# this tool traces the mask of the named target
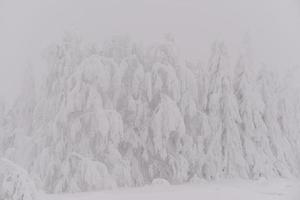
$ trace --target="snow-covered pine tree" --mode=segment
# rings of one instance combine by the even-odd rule
[[[1,157],[0,162],[0,198],[4,200],[37,200],[38,198],[38,193],[34,183],[28,174],[23,168],[8,160]]]
[[[284,131],[283,125],[282,116],[279,105],[280,105],[280,88],[278,80],[272,72],[270,72],[265,68],[260,74],[259,78],[260,88],[262,94],[263,100],[266,106],[263,115],[263,119],[267,128],[267,135],[270,147],[273,155],[275,159],[273,166],[273,170],[278,176],[285,177],[289,177],[293,174],[296,175],[299,168],[297,166],[297,156],[294,154],[298,151],[293,150],[293,145],[289,143],[288,137],[288,133]]]
[[[209,118],[214,142],[211,146],[210,152],[209,152],[211,159],[214,159],[213,163],[206,163],[214,166],[210,168],[218,170],[214,174],[215,177],[230,176],[228,177],[237,176],[246,177],[247,173],[247,168],[243,154],[242,146],[239,129],[238,127],[241,122],[240,116],[238,110],[238,105],[234,93],[232,81],[232,70],[228,60],[228,55],[224,43],[220,43],[216,42],[213,47],[212,55],[210,61],[210,86],[209,90],[207,111]],[[209,168],[206,165],[205,168]]]
[[[249,41],[244,43],[236,67],[236,81],[235,85],[236,95],[239,105],[239,111],[242,121],[240,129],[243,147],[243,151],[249,167],[249,178],[258,178],[262,176],[267,177],[274,176],[273,164],[275,159],[272,153],[267,134],[267,128],[264,121],[263,115],[265,108],[265,104],[262,98],[257,81],[255,70],[257,71],[257,67],[253,59]]]
[[[115,86],[112,85],[112,78],[116,69],[116,65],[110,58],[106,58],[100,55],[90,55],[86,58],[79,55],[82,60],[73,60],[71,56],[65,57],[65,55],[73,55],[73,52],[81,52],[81,45],[64,44],[57,47],[57,53],[54,54],[53,62],[48,66],[50,70],[47,75],[47,80],[44,86],[45,90],[35,111],[36,116],[34,137],[36,138],[36,158],[33,162],[33,172],[36,173],[41,180],[45,189],[49,191],[59,192],[68,191],[79,191],[110,188],[114,186],[114,181],[120,186],[127,186],[131,185],[130,169],[129,165],[119,152],[119,145],[123,137],[123,121],[120,115],[113,107],[112,101],[113,97],[110,92]],[[99,185],[95,185],[100,179],[95,181],[94,177],[86,175],[87,178],[81,179],[81,174],[91,173],[87,169],[92,169],[99,174],[99,177],[105,176],[107,183],[104,182]],[[70,158],[74,153],[80,155],[79,165],[84,167],[79,169],[75,167]],[[66,39],[67,42],[77,41]],[[48,163],[46,167],[45,163],[46,159]]]
[[[10,160],[11,160],[26,169],[31,166],[29,160],[31,160],[33,155],[32,143],[33,143],[31,135],[33,130],[32,128],[33,114],[35,106],[36,99],[35,94],[35,80],[32,67],[27,67],[24,72],[24,75],[21,87],[21,92],[16,100],[12,106],[8,111],[4,113],[3,119],[1,126],[3,132],[2,145],[2,150],[3,156]]]

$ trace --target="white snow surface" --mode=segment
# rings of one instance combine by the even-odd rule
[[[185,199],[194,200],[198,199],[213,200],[288,200],[296,200],[300,199],[300,182],[295,180],[279,179],[268,180],[264,179],[250,181],[248,180],[232,180],[210,181],[199,180],[195,183],[182,185],[152,185],[136,188],[126,188],[114,190],[97,192],[90,192],[67,194],[61,194],[49,195],[45,194],[41,196],[41,200],[97,200],[101,199],[110,200],[141,200],[139,199],[148,200],[154,200],[165,199],[180,200]]]

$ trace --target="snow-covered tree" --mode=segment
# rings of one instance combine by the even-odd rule
[[[38,193],[34,183],[28,174],[24,169],[10,161],[6,159],[2,158],[1,160],[0,158],[0,198],[4,200],[37,200],[38,198]]]
[[[220,43],[216,42],[213,47],[212,55],[210,61],[210,83],[208,99],[207,110],[211,126],[213,136],[212,140],[215,140],[209,151],[210,156],[215,160],[212,168],[217,170],[215,177],[224,176],[238,176],[245,177],[247,173],[247,167],[243,155],[242,143],[240,138],[239,125],[241,121],[238,109],[238,105],[235,98],[232,81],[232,70],[228,60],[228,55],[224,43]],[[210,160],[210,165],[212,164]]]
[[[111,176],[115,177],[107,180],[117,182],[118,186],[126,186],[131,184],[129,173],[130,167],[119,152],[119,145],[124,138],[123,121],[119,113],[115,110],[112,103],[114,96],[110,93],[115,87],[112,82],[113,76],[117,70],[114,61],[99,55],[90,55],[88,58],[82,57],[82,61],[78,63],[72,60],[67,61],[75,66],[70,66],[70,70],[62,71],[60,70],[66,67],[66,62],[55,62],[48,67],[53,68],[58,68],[49,70],[47,80],[44,86],[46,91],[39,102],[35,111],[37,121],[33,122],[35,127],[34,136],[36,139],[35,147],[36,159],[32,161],[33,171],[40,178],[43,183],[44,188],[50,191],[60,192],[65,191],[76,191],[100,189],[111,187],[109,183],[102,183],[97,186],[94,179],[79,179],[78,176],[83,173],[90,173],[81,170],[95,169],[99,170],[100,176]],[[70,159],[74,153],[81,155],[83,159],[79,159],[80,169],[74,168]],[[48,161],[47,167],[44,165],[45,157]],[[72,50],[72,52],[79,52],[79,50]],[[61,61],[67,58],[61,57]],[[65,55],[69,54],[67,49]]]
[[[266,104],[263,101],[262,96],[259,90],[259,86],[257,83],[257,79],[255,71],[257,67],[251,55],[250,44],[246,43],[244,45],[236,67],[237,71],[236,86],[236,96],[239,103],[239,111],[242,120],[241,127],[241,138],[243,142],[243,149],[249,168],[249,176],[252,178],[257,178],[261,176],[267,176],[265,177],[273,176],[274,171],[273,169],[274,159],[269,142],[269,138],[267,134],[267,128],[263,116]]]
[[[182,149],[184,144],[184,140],[183,140],[186,135],[184,121],[180,112],[174,100],[173,100],[168,96],[164,94],[160,94],[160,102],[158,106],[155,110],[151,122],[151,134],[153,145],[153,150],[152,154],[156,160],[151,166],[151,173],[154,178],[164,178],[172,182],[177,181],[181,182],[187,179],[187,175],[189,167],[186,159],[183,154]]]
[[[276,173],[280,176],[287,177],[291,176],[291,174],[295,174],[299,173],[299,168],[297,167],[295,151],[293,149],[293,145],[289,142],[288,137],[288,133],[284,131],[283,125],[282,116],[279,109],[279,98],[280,100],[278,82],[274,81],[276,80],[275,75],[270,72],[263,70],[260,75],[259,79],[263,100],[266,106],[264,111],[263,118],[268,130],[267,131],[267,136],[269,140],[269,144],[272,152],[275,158],[274,169]]]

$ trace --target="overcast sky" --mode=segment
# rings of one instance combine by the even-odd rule
[[[180,48],[182,56],[192,59],[200,58],[204,64],[210,52],[210,45],[214,39],[224,39],[233,53],[239,48],[242,39],[246,33],[250,33],[257,59],[277,68],[283,69],[300,63],[300,4],[299,0],[190,0],[109,0],[105,1],[95,0],[0,0],[0,96],[4,96],[8,102],[14,99],[17,93],[24,68],[30,63],[39,69],[38,61],[42,50],[48,45],[60,39],[65,31],[74,31],[82,35],[86,40],[100,42],[107,39],[112,35],[127,34],[133,39],[147,43],[159,40],[166,33],[172,33]]]

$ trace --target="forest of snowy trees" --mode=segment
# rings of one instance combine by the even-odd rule
[[[0,112],[0,199],[19,199],[18,195],[25,195],[26,200],[35,199],[35,190],[43,190],[51,193],[89,191],[151,184],[153,180],[164,179],[173,185],[204,178],[208,180],[231,178],[256,179],[262,177],[298,177],[300,173],[300,95],[285,83],[289,80],[282,79],[270,68],[264,67],[252,57],[250,42],[243,44],[237,59],[232,60],[224,42],[218,41],[212,45],[210,57],[206,64],[195,63],[187,61],[182,57],[174,39],[170,36],[160,43],[147,47],[134,42],[127,37],[115,37],[100,47],[93,44],[86,44],[80,37],[66,36],[61,42],[48,48],[44,56],[46,72],[41,84],[37,82],[33,72],[29,71],[25,75],[21,94],[11,108],[1,103]]]

